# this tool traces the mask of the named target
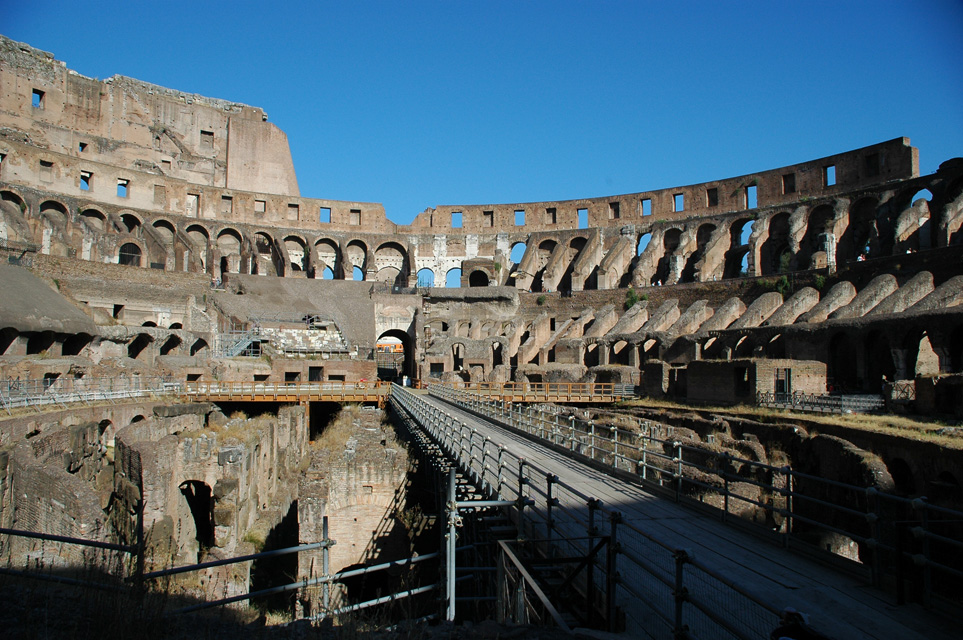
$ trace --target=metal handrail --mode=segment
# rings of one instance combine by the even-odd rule
[[[726,521],[731,514],[730,500],[745,502],[786,518],[781,534],[787,547],[790,540],[799,543],[792,524],[802,522],[847,536],[874,551],[870,569],[874,583],[880,584],[885,564],[881,557],[884,552],[900,560],[955,576],[961,570],[930,557],[928,541],[939,542],[963,553],[963,541],[940,536],[927,528],[948,519],[963,520],[963,512],[931,505],[923,498],[912,499],[881,492],[875,487],[860,487],[769,464],[689,446],[675,439],[654,437],[652,431],[668,433],[671,428],[647,421],[640,421],[641,434],[572,419],[562,425],[558,415],[540,411],[536,407],[517,405],[511,406],[444,385],[429,385],[429,393],[563,448],[575,455],[616,468],[615,463],[596,453],[602,451],[614,461],[625,460],[635,464],[634,476],[643,483],[673,493],[676,501],[688,500],[685,487],[694,487],[715,492],[723,498],[721,518]],[[729,489],[730,482],[746,483],[750,480],[727,470],[734,463],[773,474],[772,485],[757,484],[786,501],[785,507],[753,500]],[[914,554],[889,541],[898,539],[900,523],[886,516],[894,512],[919,514],[921,525],[916,532],[922,552]],[[836,504],[793,489],[798,482],[852,492],[853,505]],[[862,529],[844,528],[828,521],[831,513],[840,514],[845,522],[862,524]],[[698,480],[690,470],[719,475],[721,483],[716,485]],[[686,458],[687,451],[714,462],[711,467]],[[620,434],[631,435],[639,444],[620,440]],[[698,500],[699,508],[716,509]],[[782,477],[784,486],[777,486],[776,479]],[[813,506],[809,509],[799,509],[802,503]],[[604,431],[614,435],[606,439]]]

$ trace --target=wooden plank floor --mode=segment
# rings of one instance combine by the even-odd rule
[[[602,473],[432,397],[425,397],[428,401],[464,421],[495,442],[506,445],[509,451],[558,476],[561,481],[603,501],[607,508],[621,512],[625,521],[671,546],[687,548],[698,561],[721,573],[776,609],[791,606],[810,615],[812,626],[838,640],[853,638],[914,640],[963,638],[959,621],[932,614],[916,604],[896,606],[892,597],[852,576],[785,549],[752,534],[724,524],[718,519],[647,492],[641,487]],[[643,634],[648,625],[642,608],[631,602],[619,602],[629,617],[627,635]],[[654,580],[643,573],[623,572],[623,580]],[[639,592],[653,591],[652,586],[638,585]],[[564,495],[562,507],[581,508],[578,504],[564,505]]]

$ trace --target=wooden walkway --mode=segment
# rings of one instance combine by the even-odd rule
[[[607,508],[621,512],[624,521],[675,547],[684,547],[703,564],[722,574],[776,610],[790,606],[809,615],[813,627],[836,640],[855,638],[912,640],[961,638],[958,623],[928,612],[917,604],[896,606],[893,598],[857,578],[772,544],[746,532],[724,524],[717,519],[646,492],[641,487],[597,471],[433,397],[425,397],[427,401],[469,425],[483,435],[544,470],[557,475],[561,482],[577,487],[585,494],[602,500]],[[618,604],[626,613],[626,637],[650,637],[646,630],[654,628],[642,603],[622,601]],[[622,574],[622,581],[652,581],[651,576]],[[645,584],[633,585],[640,593],[650,590]],[[563,508],[578,509],[584,505],[562,503]]]
[[[218,382],[186,382],[180,395],[193,402],[204,401],[292,402],[328,401],[333,402],[383,403],[391,388],[390,383],[378,381],[366,382],[339,382],[341,381],[276,383],[268,382]]]

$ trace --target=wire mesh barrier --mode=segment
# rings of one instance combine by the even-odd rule
[[[580,623],[597,618],[609,631],[621,628],[623,615],[631,618],[633,629],[643,629],[653,637],[764,638],[776,623],[779,612],[708,568],[698,564],[685,552],[649,535],[638,526],[622,522],[620,514],[535,465],[478,433],[475,429],[404,388],[394,386],[390,400],[396,410],[406,412],[432,436],[446,454],[459,461],[462,471],[498,498],[513,503],[511,514],[520,538],[530,546],[528,564],[539,564],[538,558],[556,562],[579,558],[583,566],[568,574],[569,585],[578,596],[557,593],[551,603],[581,600]],[[524,614],[521,601],[499,602],[500,610],[530,617],[539,611],[539,619],[547,619],[542,597],[533,602],[531,588],[520,589],[517,576],[502,593],[525,599]],[[433,386],[430,392],[446,397],[471,396],[461,391]],[[543,431],[562,439],[554,424],[541,426]],[[484,403],[495,412],[495,404],[476,397],[471,404]]]
[[[619,383],[536,382],[477,382],[471,383],[459,382],[449,385],[453,388],[488,396],[528,401],[610,401],[616,399],[631,398],[637,396],[635,385]]]
[[[885,405],[884,397],[877,394],[821,394],[797,392],[790,393],[770,392],[757,392],[756,403],[761,406],[784,409],[814,412],[843,414],[848,413],[866,413],[883,409]]]
[[[44,406],[57,405],[64,407],[71,403],[91,403],[152,396],[168,395],[180,392],[182,384],[165,377],[144,377],[137,376],[117,378],[76,378],[12,379],[0,380],[0,406],[9,413],[15,408],[32,407],[39,409]]]
[[[443,385],[429,385],[430,393],[469,411],[526,434],[589,464],[608,468],[672,499],[717,514],[723,521],[734,520],[785,546],[849,559],[851,568],[879,587],[886,578],[896,580],[900,592],[927,605],[935,597],[956,601],[956,583],[963,575],[963,513],[932,504],[924,497],[912,499],[881,492],[875,486],[860,487],[797,471],[788,466],[776,466],[719,452],[711,443],[684,442],[674,436],[673,427],[638,419],[636,431],[569,417],[566,421],[559,413],[528,405],[506,403]],[[810,542],[829,536],[841,541],[833,552]]]

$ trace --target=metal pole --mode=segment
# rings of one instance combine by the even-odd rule
[[[607,630],[614,633],[616,629],[617,601],[616,593],[618,576],[617,565],[617,553],[618,549],[617,534],[617,527],[622,517],[620,513],[612,513],[610,517],[610,534],[609,543],[607,547],[606,566],[606,604]],[[591,572],[594,568],[594,563],[589,568]]]
[[[446,612],[446,621],[453,622],[455,618],[455,544],[457,513],[455,485],[456,481],[455,470],[454,468],[449,470],[448,485],[448,502],[447,506],[448,528],[446,536],[446,578],[445,582],[447,603]]]
[[[328,517],[323,515],[322,522],[322,533],[324,545],[322,548],[322,574],[326,579],[329,575],[329,539]],[[325,582],[322,587],[323,599],[323,606],[322,610],[326,616],[330,609],[330,582]]]
[[[679,638],[686,638],[686,633],[683,624],[683,608],[687,594],[684,584],[684,565],[688,558],[688,554],[686,550],[682,549],[677,549],[674,555],[675,563],[675,585],[673,593],[675,603],[674,620],[674,637]]]

